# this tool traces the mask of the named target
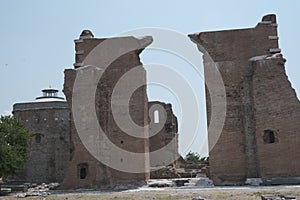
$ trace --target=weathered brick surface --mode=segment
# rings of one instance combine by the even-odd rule
[[[41,102],[19,103],[15,104],[13,110],[13,114],[23,120],[26,128],[30,131],[32,137],[29,148],[29,159],[24,168],[15,178],[18,180],[27,182],[38,183],[61,182],[64,178],[64,177],[70,156],[70,111],[67,103],[63,101],[54,101],[50,102]],[[36,135],[40,135],[41,139],[41,143],[36,143],[35,138]]]
[[[275,61],[264,58],[257,59],[258,61],[250,61],[251,58],[264,55],[272,55],[279,52],[278,47],[277,27],[275,15],[268,15],[254,28],[212,32],[206,32],[190,35],[190,38],[198,45],[199,49],[204,55],[204,68],[206,81],[213,83],[215,77],[209,77],[207,72],[211,58],[218,68],[223,79],[226,92],[227,110],[224,128],[218,141],[210,152],[210,169],[211,177],[216,185],[235,184],[240,184],[244,183],[246,178],[262,177],[264,179],[276,176],[299,176],[300,174],[295,169],[300,166],[299,151],[296,147],[300,144],[299,135],[297,138],[297,127],[299,130],[299,102],[285,74],[284,66],[278,63],[283,62],[282,57]],[[279,143],[269,144],[264,144],[262,136],[265,130],[274,130],[278,135]],[[211,115],[211,104],[209,91],[206,89],[207,114],[209,123]],[[211,137],[214,133],[209,133],[209,141]]]
[[[283,64],[283,59],[277,58],[278,59],[262,60],[258,61],[253,64],[254,70],[255,68],[253,79],[253,93],[255,110],[256,128],[256,136],[257,152],[259,160],[259,165],[260,175],[265,179],[269,179],[275,177],[299,177],[300,173],[299,169],[300,165],[300,137],[299,133],[300,125],[299,121],[300,117],[300,105],[295,92],[290,83],[285,73],[285,67]],[[269,144],[264,143],[263,135],[265,130],[272,130],[276,135],[277,139],[275,143]]]
[[[151,121],[149,125],[149,134],[154,136],[149,138],[149,151],[152,152],[159,150],[163,150],[161,154],[164,154],[161,156],[166,158],[171,155],[174,162],[168,163],[160,162],[157,157],[156,157],[150,153],[150,166],[153,167],[164,166],[172,164],[176,161],[179,156],[178,151],[178,126],[177,117],[173,113],[171,104],[167,104],[159,101],[148,102],[149,108],[149,113]],[[158,120],[155,124],[155,113],[156,111],[158,115]],[[161,109],[155,107],[158,105],[162,106],[160,107],[166,111],[161,113]],[[176,140],[172,145],[168,145],[172,140]],[[161,125],[162,128],[157,128]],[[155,106],[152,109],[151,108],[152,106]],[[165,114],[167,116],[161,116]]]
[[[137,66],[140,66],[139,75],[133,78],[132,82],[124,83],[129,85],[135,82],[141,82],[145,84],[135,91],[130,99],[129,106],[129,111],[133,121],[140,126],[146,126],[148,123],[148,103],[146,91],[146,74],[140,61],[139,56],[141,49],[137,49],[124,54],[112,62],[104,72],[101,79],[98,84],[95,101],[97,114],[99,123],[110,141],[119,147],[127,151],[138,153],[145,153],[149,152],[148,139],[138,138],[129,135],[121,130],[116,123],[112,115],[111,104],[111,96],[116,83],[127,72]],[[71,122],[72,156],[66,177],[62,185],[63,188],[78,188],[87,187],[110,188],[120,185],[129,184],[136,185],[143,184],[149,177],[149,159],[146,155],[144,162],[140,163],[145,169],[145,173],[128,173],[115,170],[97,160],[89,153],[80,140],[75,127],[73,119]],[[106,40],[112,40],[115,38],[103,39],[99,39],[91,37],[84,37],[84,33],[89,33],[84,31],[79,40],[75,41],[76,57],[75,68],[81,68],[81,64],[94,47]],[[64,92],[70,107],[72,104],[72,93],[74,81],[76,76],[77,70],[73,69],[66,69],[65,74]],[[88,166],[86,178],[80,179],[78,170],[78,166],[83,163]],[[105,144],[100,144],[100,152],[104,154],[107,158],[112,159],[111,155]],[[145,127],[143,132],[139,133],[142,135],[148,135],[148,131]],[[119,46],[114,46],[110,48],[122,48],[123,43],[121,41]],[[122,41],[125,44],[128,38],[124,37]],[[100,52],[104,54],[109,53],[109,50]],[[100,68],[102,63],[97,63]],[[121,103],[121,99],[116,103]]]

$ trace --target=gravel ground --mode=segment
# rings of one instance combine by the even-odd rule
[[[300,200],[300,186],[275,186],[273,187],[215,187],[209,188],[189,187],[167,188],[142,188],[134,190],[130,190],[119,192],[110,192],[88,191],[56,191],[52,194],[46,197],[28,197],[22,199],[30,200],[32,199],[49,200],[99,200],[97,199],[106,200],[118,199],[123,200],[191,200],[195,197],[201,197],[207,200],[260,200],[262,195],[269,195],[273,196],[276,195],[295,196],[299,200]],[[8,200],[17,199],[14,194],[10,196],[0,197],[1,200]]]

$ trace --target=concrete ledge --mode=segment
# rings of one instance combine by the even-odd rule
[[[258,23],[258,24],[264,25],[268,25],[274,23],[271,21],[263,21]]]
[[[270,51],[269,52],[273,54],[276,53],[280,53],[281,51],[281,49],[279,48],[272,48],[268,50]]]
[[[80,55],[84,54],[84,50],[78,50],[80,51],[76,51],[76,55]]]
[[[280,38],[277,36],[269,36],[268,38],[271,40],[278,40]]]

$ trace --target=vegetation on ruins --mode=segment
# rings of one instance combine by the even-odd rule
[[[189,162],[196,163],[208,164],[209,162],[209,157],[202,157],[197,153],[196,152],[192,152],[190,151],[185,157],[185,161]]]

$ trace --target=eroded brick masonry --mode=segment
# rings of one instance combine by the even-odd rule
[[[134,138],[123,131],[115,122],[112,112],[111,104],[112,94],[116,84],[123,75],[135,67],[139,66],[139,74],[126,83],[128,88],[137,82],[144,84],[136,90],[130,99],[129,103],[122,106],[129,106],[129,111],[133,121],[139,126],[144,127],[148,124],[148,101],[146,91],[146,74],[139,57],[139,55],[144,48],[152,42],[152,38],[148,37],[140,39],[130,37],[96,39],[90,31],[84,30],[79,39],[75,40],[76,58],[75,69],[69,69],[65,70],[64,92],[67,100],[72,110],[72,100],[74,82],[79,69],[85,65],[85,59],[94,48],[103,42],[111,42],[108,40],[119,40],[117,46],[111,45],[99,53],[110,55],[111,51],[122,49],[125,46],[129,46],[134,43],[140,43],[139,48],[129,51],[112,61],[104,72],[97,86],[95,104],[96,112],[99,123],[105,134],[113,144],[127,151],[137,153],[145,153],[144,161],[138,163],[144,169],[144,173],[129,173],[116,170],[104,164],[95,158],[85,147],[79,137],[73,119],[74,114],[72,111],[71,126],[71,132],[72,150],[70,163],[64,180],[62,184],[62,188],[81,188],[85,187],[112,188],[119,185],[139,185],[144,184],[149,177],[149,155],[147,154],[149,150],[149,144],[148,139],[140,138]],[[134,162],[134,160],[125,160],[125,158],[112,157],[112,153],[107,144],[100,141],[98,152],[103,153],[106,158],[118,161],[120,166],[126,162]],[[148,136],[148,130],[145,127],[139,136]],[[95,66],[102,68],[104,61],[96,61]],[[122,104],[122,94],[128,91],[122,91],[123,93],[117,94],[120,101],[116,103]],[[86,123],[91,120],[87,118]],[[132,156],[131,159],[136,159]]]
[[[252,28],[223,31],[205,32],[188,35],[192,41],[196,43],[203,54],[205,76],[206,82],[214,82],[216,77],[209,76],[209,72],[212,63],[218,68],[224,83],[226,93],[227,109],[224,127],[216,144],[210,151],[210,171],[211,177],[216,185],[244,184],[247,178],[260,178],[267,183],[280,177],[282,183],[291,183],[292,177],[300,177],[300,137],[299,133],[300,127],[300,105],[295,92],[291,85],[285,72],[285,60],[280,53],[281,51],[278,46],[276,15],[266,15],[256,27]],[[208,123],[209,125],[212,109],[210,98],[211,94],[206,89],[206,96]],[[214,132],[209,132],[209,141],[213,138]]]

